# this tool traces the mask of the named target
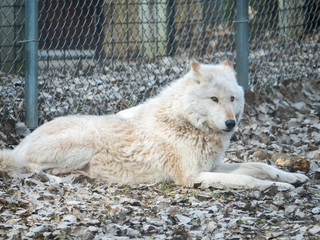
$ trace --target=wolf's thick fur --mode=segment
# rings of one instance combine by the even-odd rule
[[[191,187],[198,183],[203,187],[240,187],[257,188],[270,186],[274,184],[286,189],[294,187],[290,184],[296,184],[306,182],[308,178],[301,174],[284,172],[266,164],[259,163],[225,164],[222,159],[236,125],[240,120],[244,106],[244,93],[242,89],[237,83],[234,71],[230,63],[224,62],[218,65],[205,65],[193,61],[190,72],[167,87],[156,97],[139,106],[120,112],[116,115],[102,116],[71,116],[58,118],[41,126],[28,136],[13,150],[4,150],[0,152],[0,168],[5,169],[15,169],[26,168],[33,171],[46,171],[53,174],[65,173],[79,171],[93,178],[101,178],[113,183],[129,184],[173,181],[177,184]]]

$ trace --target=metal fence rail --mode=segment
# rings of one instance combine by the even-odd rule
[[[320,15],[320,3],[316,0],[252,0],[248,1],[220,0],[213,1],[205,0],[83,0],[41,0],[37,4],[38,26],[38,60],[36,66],[40,71],[36,71],[39,96],[35,96],[40,106],[35,106],[39,113],[39,124],[56,116],[77,113],[102,114],[114,112],[137,104],[154,95],[160,87],[183,74],[191,58],[207,63],[218,62],[226,59],[237,65],[238,77],[243,78],[241,74],[250,74],[249,86],[277,84],[287,80],[297,80],[302,81],[307,78],[319,79]],[[25,33],[25,19],[32,10],[23,4],[38,1],[4,0],[0,2],[0,120],[3,126],[12,119],[25,121],[25,93],[25,79],[28,75],[27,57],[30,52],[27,43],[29,30]],[[248,33],[249,41],[244,40]],[[34,122],[28,126],[34,127]]]

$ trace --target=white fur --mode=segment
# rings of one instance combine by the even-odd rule
[[[217,65],[204,65],[193,61],[191,71],[181,78],[173,82],[156,97],[139,106],[120,112],[116,115],[102,116],[75,116],[61,117],[43,125],[27,137],[12,151],[6,150],[0,152],[0,166],[4,169],[17,169],[25,167],[33,171],[46,171],[55,174],[79,171],[93,178],[102,178],[109,182],[125,184],[142,183],[151,183],[173,181],[177,184],[191,187],[195,184],[202,184],[202,187],[241,187],[256,188],[267,187],[273,184],[285,189],[292,188],[292,184],[305,182],[308,178],[302,174],[288,173],[262,163],[226,164],[222,162],[223,155],[229,144],[230,138],[235,128],[229,130],[226,125],[226,120],[234,120],[237,125],[242,115],[244,104],[244,93],[242,89],[237,83],[234,71],[227,62]],[[213,101],[211,97],[216,97],[217,101]]]

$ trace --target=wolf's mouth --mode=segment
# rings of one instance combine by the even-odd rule
[[[222,131],[226,132],[230,132],[234,129],[222,129]]]

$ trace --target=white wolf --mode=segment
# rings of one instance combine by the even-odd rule
[[[167,182],[172,181],[180,185],[192,187],[196,184],[202,187],[265,188],[274,184],[284,189],[291,189],[294,185],[306,182],[308,178],[302,174],[286,172],[262,163],[252,163],[230,164],[223,163],[223,155],[229,144],[230,138],[241,117],[244,106],[244,91],[237,83],[234,70],[231,64],[226,62],[216,65],[208,65],[192,62],[190,71],[183,77],[175,81],[157,96],[138,106],[121,112],[116,115],[102,116],[70,116],[58,118],[41,126],[28,136],[13,150],[0,150],[0,169],[15,169],[26,168],[32,171],[46,171],[52,174],[58,174],[79,171],[93,178],[101,178],[111,183],[129,184]]]

